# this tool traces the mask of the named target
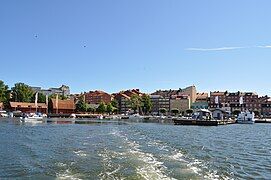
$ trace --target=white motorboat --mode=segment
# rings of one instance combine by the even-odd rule
[[[8,115],[6,111],[0,111],[0,117],[8,117]]]
[[[255,115],[254,112],[246,111],[244,112],[242,112],[238,115],[237,120],[236,122],[240,124],[254,124],[255,122],[255,117],[254,119]]]
[[[30,115],[26,115],[22,117],[20,117],[20,120],[23,122],[42,122],[43,120],[43,116],[35,114],[28,114]]]

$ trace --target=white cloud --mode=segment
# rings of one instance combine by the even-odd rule
[[[264,46],[255,46],[258,48],[271,48],[271,45],[266,45]]]
[[[217,48],[187,48],[184,50],[191,51],[219,51],[232,50],[241,49],[248,48],[250,47],[219,47]],[[271,49],[271,46],[270,47]]]

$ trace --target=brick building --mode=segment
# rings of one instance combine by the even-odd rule
[[[261,114],[265,117],[270,117],[271,115],[271,98],[267,97],[269,96],[265,96],[260,98],[259,99],[261,106]]]
[[[167,112],[171,111],[170,110],[170,98],[161,96],[162,95],[150,95],[150,98],[152,103],[152,107],[151,112],[154,114],[159,114],[160,109],[166,109]]]
[[[228,94],[228,92],[226,91],[220,92],[222,91],[213,91],[215,92],[210,92],[209,108],[212,110],[217,109],[215,108],[229,109],[230,106],[229,103],[228,103],[226,98]],[[219,101],[217,102],[216,103],[216,98]]]
[[[110,94],[107,93],[102,91],[91,91],[89,92],[84,94],[84,98],[86,103],[91,104],[101,104],[99,103],[103,102],[107,104],[110,103],[112,99]]]
[[[49,103],[49,113],[56,114],[71,114],[75,112],[75,104],[73,99],[65,100],[58,100],[58,104],[56,100],[57,99],[51,99]]]
[[[257,94],[252,92],[238,92],[240,91],[233,93],[228,93],[227,98],[226,96],[226,101],[230,104],[231,110],[232,112],[236,110],[240,110],[238,111],[244,110],[248,110],[261,112],[261,105],[259,102],[259,98]],[[241,106],[240,101],[240,97],[243,97],[243,103]]]
[[[130,98],[134,95],[142,96],[144,94],[142,93],[141,93],[139,89],[133,89],[131,90],[121,91],[121,92],[113,94],[114,99],[118,102],[119,112],[123,114],[123,113],[125,114],[132,110],[130,102]]]
[[[166,98],[171,98],[173,96],[189,96],[191,104],[192,103],[194,103],[196,101],[197,95],[196,87],[193,85],[194,86],[190,86],[185,88],[184,89],[180,88],[177,90],[171,90],[173,89],[167,90],[159,90],[151,94],[154,95],[158,95],[162,96]]]

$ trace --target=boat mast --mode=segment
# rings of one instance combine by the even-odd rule
[[[36,113],[37,115],[38,102],[38,92],[36,92],[35,99],[35,103]]]

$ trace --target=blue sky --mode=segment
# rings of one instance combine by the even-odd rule
[[[233,91],[241,90],[255,91],[262,95],[266,94],[271,95],[270,84],[271,50],[271,26],[270,22],[271,12],[271,0],[219,0],[185,0],[101,0],[97,1],[83,0],[1,0],[0,5],[0,78],[10,86],[17,82],[24,82],[32,86],[55,87],[66,84],[71,87],[72,92],[78,92],[99,89],[114,93],[122,89],[139,88],[145,92],[151,92],[157,89],[172,89],[195,84],[199,91],[222,90],[227,89]]]

